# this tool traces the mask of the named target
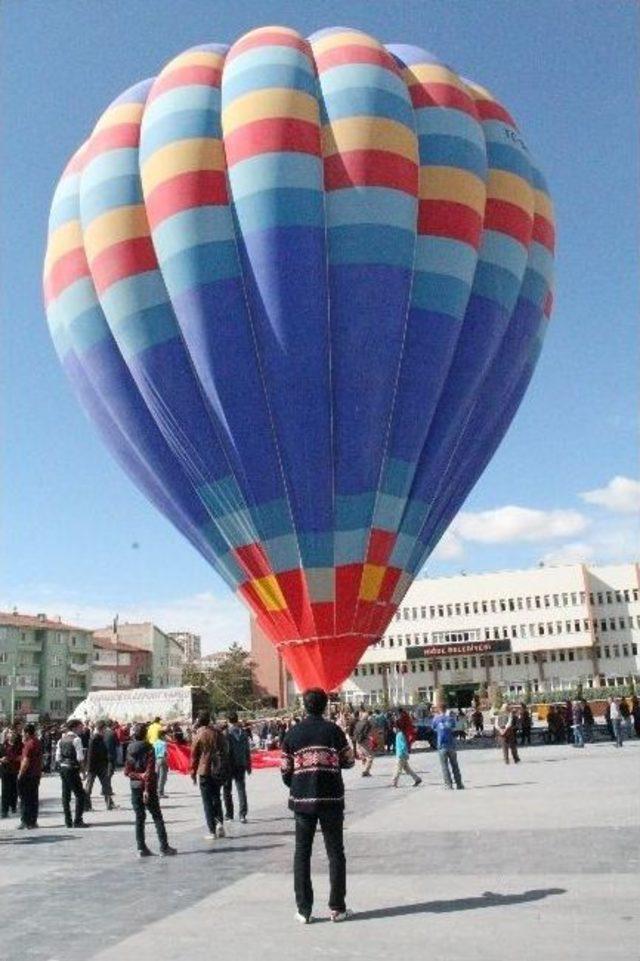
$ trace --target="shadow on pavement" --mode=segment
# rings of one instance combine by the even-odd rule
[[[35,844],[52,843],[75,840],[76,838],[69,835],[53,835],[39,834],[35,836],[6,837],[0,838],[0,844],[31,845]]]
[[[560,888],[549,888],[547,889],[532,889],[519,894],[508,894],[504,895],[492,892],[484,892],[481,896],[439,901],[432,901],[367,910],[355,914],[351,921],[363,921],[389,917],[404,916],[423,913],[447,913],[451,912],[512,905],[540,900],[547,897],[566,893],[566,889]]]
[[[519,782],[501,782],[493,784],[476,785],[471,787],[473,790],[490,788],[507,787],[517,787],[527,785],[532,785],[538,783],[534,781],[521,781]],[[469,789],[469,784],[465,786]]]
[[[224,846],[218,842],[215,846],[212,844],[211,848],[182,851],[178,852],[180,856],[188,856],[206,854],[215,854],[219,856],[224,853],[236,853],[258,851],[263,851],[271,849],[284,847],[285,845],[280,843],[259,845]]]

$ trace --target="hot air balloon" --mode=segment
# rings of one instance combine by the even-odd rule
[[[410,585],[486,466],[508,428],[531,379],[550,314],[554,238],[553,213],[545,182],[509,112],[489,93],[417,46],[383,45],[360,30],[333,27],[305,39],[290,28],[266,27],[251,31],[229,47],[210,43],[178,55],[154,78],[131,87],[108,107],[68,165],[54,194],[44,270],[45,307],[56,350],[79,398],[113,455],[148,498],[187,538],[250,609],[301,687],[337,688],[385,629]]]

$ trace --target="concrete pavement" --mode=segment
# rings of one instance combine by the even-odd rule
[[[171,774],[164,810],[170,839],[181,851],[177,858],[136,861],[128,787],[121,774],[115,780],[119,809],[106,813],[98,796],[87,819],[93,828],[83,832],[63,828],[57,776],[43,779],[40,831],[17,832],[14,820],[0,822],[0,957],[5,961],[232,961],[312,958],[369,959],[426,955],[442,961],[482,961],[516,955],[519,961],[628,961],[640,955],[640,913],[638,908],[640,741],[629,741],[621,751],[606,742],[579,751],[565,745],[522,749],[523,763],[506,767],[495,750],[461,750],[459,756],[467,790],[453,793],[442,788],[438,758],[433,753],[416,753],[412,762],[425,783],[415,790],[407,778],[396,791],[389,787],[392,758],[376,759],[371,779],[362,779],[357,770],[346,774],[348,796],[347,833],[349,902],[357,914],[343,925],[326,924],[326,860],[320,839],[314,855],[317,923],[305,928],[294,923],[291,872],[293,825],[277,770],[258,771],[249,779],[250,821],[245,826],[232,822],[227,840],[205,842],[199,796],[188,779]],[[147,836],[157,850],[152,823]]]

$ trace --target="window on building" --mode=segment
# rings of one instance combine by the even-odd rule
[[[624,657],[628,657],[629,655],[629,650],[628,645],[624,644],[626,645],[622,645],[622,653]]]
[[[630,598],[630,593],[628,589],[625,589],[623,592],[624,601],[629,604]]]
[[[523,654],[522,657],[523,663],[524,665],[528,665],[529,661],[529,655],[527,654]]]
[[[490,602],[490,604],[491,612],[495,613],[497,609],[496,602],[493,598]]]
[[[445,661],[445,668],[448,672],[450,669],[450,661]]]
[[[499,600],[500,610],[503,611],[503,612],[507,610],[507,607],[505,599],[501,599]]]
[[[550,658],[552,662],[555,662],[556,660],[556,652],[554,651],[553,650],[550,654]]]
[[[435,616],[435,608],[434,606],[430,606],[429,609],[429,613],[431,618],[434,618]]]
[[[523,607],[523,598],[518,596],[517,601],[517,609],[522,611]]]
[[[473,608],[473,613],[478,615],[479,611],[479,605],[477,601],[474,601],[472,606]]]
[[[569,602],[569,597],[567,593],[564,593],[560,596],[562,596],[562,602],[563,606],[568,606]]]
[[[427,610],[426,606],[422,606],[420,609],[421,613],[421,618],[425,619],[427,615]]]
[[[518,635],[517,627],[514,625],[512,625],[511,630],[511,636],[515,639]]]
[[[616,631],[616,623],[615,618],[610,618],[609,621],[609,629],[613,631]]]
[[[635,656],[639,655],[638,654],[638,645],[636,644],[632,644],[631,646],[632,654]]]
[[[532,605],[532,598],[529,596],[527,596],[526,599],[526,607],[527,609],[531,609]]]
[[[444,615],[444,608],[442,605],[438,605],[438,609],[437,607],[439,617],[443,617]]]
[[[459,616],[460,614],[461,616],[462,610],[461,606],[459,603],[455,604],[455,614]]]
[[[535,603],[535,607],[539,609],[541,606],[541,598],[540,596],[536,596],[534,597]]]
[[[577,593],[572,592],[571,595],[571,602],[573,606],[576,606],[578,602],[578,597]]]
[[[622,595],[621,591],[615,591],[615,598],[617,603],[621,603],[622,601]]]
[[[391,648],[395,646],[394,638],[390,636],[389,641],[389,647]]]
[[[409,619],[409,609],[408,607],[404,607],[403,610],[403,618],[405,619]]]
[[[465,615],[469,615],[470,613],[470,607],[469,603],[465,603],[464,606],[464,611]]]
[[[490,654],[485,660],[486,665],[490,668],[494,668],[494,657]]]
[[[500,637],[499,629],[498,627],[494,627],[493,632],[494,639],[499,639]]]
[[[447,606],[446,604],[446,610],[447,616],[451,617],[453,613],[453,610],[452,605],[448,604]]]
[[[402,647],[403,645],[403,640],[402,636],[398,636],[397,643],[398,647]]]
[[[545,634],[545,628],[544,624],[540,623],[538,625],[538,635],[540,636],[544,636]]]
[[[581,591],[579,592],[580,602],[582,604],[584,604],[586,600],[586,595],[585,591]]]
[[[611,655],[609,646],[605,646],[604,649],[604,655],[605,659],[610,659]]]

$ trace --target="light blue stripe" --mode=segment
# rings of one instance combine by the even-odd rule
[[[470,283],[441,273],[417,272],[414,276],[411,297],[411,305],[420,309],[445,314],[456,319],[462,318],[466,309],[470,291]]]
[[[291,531],[292,525],[291,513],[286,499],[277,499],[252,508],[257,520],[257,525],[261,531],[263,539],[267,540],[273,538],[279,537]]]
[[[50,308],[56,315],[60,313],[70,319],[91,309],[99,302],[91,278],[86,276],[77,280],[63,291],[52,304]]]
[[[221,243],[199,245],[189,248],[163,260],[162,267],[167,286],[173,297],[200,285],[238,276],[239,268],[235,242],[219,242]]]
[[[157,270],[152,270],[124,278],[111,285],[101,296],[101,302],[110,324],[116,324],[130,316],[134,310],[140,310],[159,305],[168,303],[167,291],[163,281],[162,274]]]
[[[372,523],[372,527],[376,527],[389,531],[396,531],[400,524],[402,516],[406,503],[406,498],[398,497],[383,493],[379,493]]]
[[[376,225],[361,224],[348,226],[329,227],[328,232],[330,261],[334,264],[358,263],[385,264],[397,266],[408,270],[412,270],[415,241],[415,233],[411,230],[404,230],[394,227]]]
[[[99,343],[108,340],[111,335],[102,309],[96,303],[94,307],[69,320],[67,324],[67,337],[74,350],[80,355]]]
[[[167,145],[183,139],[204,138],[214,138],[221,139],[220,112],[212,107],[208,110],[186,110],[174,113],[149,126],[144,129],[140,145],[140,166],[143,167],[147,160],[158,150]]]
[[[80,215],[79,206],[79,198],[76,191],[73,194],[57,202],[51,209],[48,225],[48,231],[51,233],[62,225],[79,219]]]
[[[244,70],[232,78],[228,78],[225,69],[223,91],[223,102],[226,107],[233,103],[235,99],[253,91],[271,88],[284,88],[306,92],[315,97],[318,90],[316,77],[308,69],[301,69],[295,63],[283,64],[263,63],[251,69]]]
[[[97,156],[84,170],[81,179],[81,193],[84,194],[89,190],[104,182],[117,177],[129,175],[139,175],[139,152],[137,148],[119,148]]]
[[[529,247],[529,258],[528,265],[534,270],[546,279],[548,284],[551,285],[554,275],[554,258],[550,251],[543,245],[534,240]]]
[[[56,187],[52,200],[52,207],[60,201],[78,193],[80,180],[80,172],[68,175],[61,178]]]
[[[346,530],[364,528],[368,528],[374,505],[375,492],[367,492],[362,494],[350,495],[337,495],[335,507],[336,527],[339,530]]]
[[[439,273],[452,276],[470,283],[472,279],[477,261],[477,251],[468,244],[454,239],[425,235],[418,235],[416,245],[415,270]]]
[[[394,189],[368,186],[327,192],[326,197],[327,223],[332,226],[360,223],[375,224],[382,224],[409,229],[415,225],[416,213],[416,199]]]
[[[274,190],[260,191],[238,199],[235,204],[235,212],[243,234],[276,226],[306,225],[317,226],[324,225],[324,204],[322,191],[316,190],[284,188]]]
[[[333,562],[336,567],[349,564],[359,563],[363,562],[368,542],[369,530],[368,525],[366,529],[348,530],[347,531],[341,530],[336,531],[334,538],[334,560]]]
[[[198,495],[213,518],[220,522],[226,512],[236,510],[243,502],[243,496],[238,484],[234,477],[228,475],[217,480],[202,485],[197,490]]]
[[[484,180],[486,176],[487,166],[486,152],[465,139],[437,134],[438,135],[424,135],[419,138],[419,152],[421,165],[425,166],[430,165],[450,166],[467,170],[475,174]]]
[[[163,261],[186,249],[208,243],[226,242],[235,239],[235,232],[231,212],[228,206],[211,205],[198,207],[179,212],[164,220],[153,230],[153,242],[159,258]]]
[[[532,302],[542,308],[549,289],[549,285],[545,277],[533,270],[530,269],[525,272],[519,296]]]
[[[82,197],[82,215],[84,223],[89,223],[107,211],[123,206],[143,204],[142,186],[138,174],[134,176],[115,177],[89,190],[83,190]]]
[[[464,139],[476,146],[484,152],[485,148],[485,138],[482,126],[475,118],[459,110],[432,106],[415,109],[417,135],[439,135],[456,137]]]
[[[322,158],[305,154],[292,152],[275,152],[262,154],[244,160],[233,166],[228,173],[234,201],[258,190],[266,190],[284,187],[322,189],[323,183]]]
[[[526,266],[527,260],[527,252],[518,240],[499,231],[489,230],[484,232],[480,251],[480,258],[483,262],[494,264],[499,267],[509,270],[514,276],[521,276]]]
[[[308,56],[295,48],[275,45],[266,47],[251,49],[239,54],[224,65],[223,81],[225,85],[229,80],[234,79],[239,75],[257,68],[275,65],[295,66],[312,74],[312,67]]]
[[[300,559],[297,538],[294,533],[283,536],[270,538],[263,542],[263,547],[269,559],[273,571],[277,573],[297,568],[300,564]]]
[[[323,125],[342,118],[369,114],[371,108],[371,101],[372,93],[370,88],[348,88],[338,90],[329,94],[325,93],[324,98],[321,102],[321,117]],[[397,121],[414,130],[414,112],[412,106],[405,98],[378,88],[375,92],[376,115],[381,115]]]
[[[334,562],[334,539],[332,533],[314,532],[298,532],[298,540],[301,564],[304,567],[331,567]]]
[[[172,309],[164,304],[151,307],[145,310],[137,310],[131,315],[115,323],[109,318],[111,330],[123,354],[128,359],[152,347],[177,338],[179,335]]]
[[[210,109],[213,97],[220,97],[220,89],[198,84],[191,84],[172,89],[160,95],[145,107],[142,124],[142,135],[144,136],[145,130],[169,115],[187,110],[206,110]]]
[[[369,88],[374,96],[376,90],[382,90],[394,94],[410,104],[410,97],[406,86],[400,78],[385,68],[369,64],[347,64],[334,67],[320,74],[319,79],[322,93],[325,98],[336,92],[350,88],[354,89]]]
[[[389,562],[389,566],[397,567],[401,569],[405,568],[412,554],[413,549],[415,545],[415,537],[407,534],[403,531],[397,535],[397,539],[390,556]]]
[[[380,488],[385,494],[399,496],[404,501],[407,488],[415,471],[416,465],[398,458],[388,457],[385,462],[382,481]]]

